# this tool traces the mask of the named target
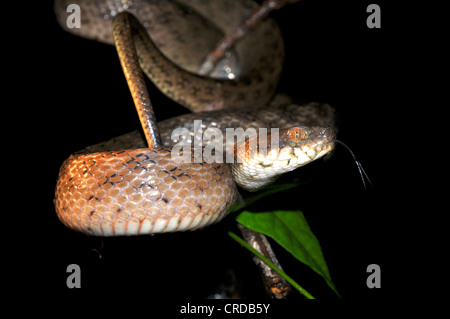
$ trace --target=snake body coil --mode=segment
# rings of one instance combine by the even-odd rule
[[[137,30],[136,36],[143,39],[136,44],[144,73],[154,82],[157,87],[169,97],[192,111],[198,111],[224,109],[235,109],[265,106],[273,94],[281,72],[284,54],[284,46],[279,29],[272,19],[265,20],[247,36],[238,43],[235,50],[223,60],[214,74],[216,79],[207,78],[196,74],[200,67],[203,59],[221,39],[224,34],[230,31],[248,16],[257,6],[253,1],[247,0],[232,1],[226,0],[204,1],[199,0],[173,1],[139,0],[135,1],[127,0],[94,1],[84,0],[79,1],[61,0],[55,2],[55,10],[59,22],[63,29],[80,36],[111,44],[114,43],[111,30],[112,17],[120,12],[130,12],[138,18],[151,36],[151,41],[147,40],[147,31]],[[67,15],[66,8],[70,3],[79,3],[82,15],[82,27],[69,29],[66,24]],[[229,78],[231,74],[236,77],[236,81],[222,81]]]

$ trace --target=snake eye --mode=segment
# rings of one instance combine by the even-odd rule
[[[299,142],[307,138],[307,133],[304,129],[297,127],[295,128],[290,129],[288,134],[291,141],[295,142]]]

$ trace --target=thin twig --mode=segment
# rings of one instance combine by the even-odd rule
[[[265,263],[258,257],[254,256],[253,259],[256,265],[258,265],[263,279],[264,285],[269,296],[278,299],[285,299],[291,291],[291,285],[279,274]],[[281,269],[281,265],[275,255],[272,248],[265,235],[254,231],[240,224],[237,224],[245,240],[249,245],[274,264]]]
[[[213,69],[216,64],[225,54],[228,51],[233,47],[238,40],[247,35],[250,30],[259,24],[264,19],[268,16],[270,12],[281,8],[288,4],[296,2],[301,0],[265,0],[263,4],[259,7],[244,21],[231,32],[226,35],[217,45],[214,50],[209,53],[200,67],[198,73],[204,75],[208,75]]]
[[[240,244],[250,251],[260,259],[266,263],[270,268],[274,270],[283,278],[308,299],[315,299],[310,293],[303,288],[290,277],[268,259],[260,253],[238,236],[232,232],[228,232],[229,236],[233,238],[235,240]]]

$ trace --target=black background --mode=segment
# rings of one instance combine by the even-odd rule
[[[50,3],[36,9],[38,18],[32,48],[38,58],[30,62],[39,72],[24,76],[35,90],[18,92],[18,98],[30,100],[27,116],[32,130],[29,143],[41,156],[32,160],[29,148],[21,153],[26,161],[39,169],[35,176],[39,186],[31,185],[24,179],[20,181],[22,191],[27,192],[33,186],[33,201],[18,199],[18,207],[27,217],[23,232],[26,241],[13,250],[18,256],[13,268],[21,271],[12,278],[21,290],[29,290],[31,281],[36,289],[46,288],[62,299],[98,295],[120,299],[119,295],[156,307],[168,302],[176,308],[187,298],[203,298],[213,293],[231,268],[237,277],[242,296],[259,300],[266,298],[258,273],[248,253],[227,236],[227,230],[237,231],[233,215],[228,216],[223,222],[200,231],[129,238],[90,238],[67,229],[57,218],[53,205],[54,189],[60,165],[70,154],[84,147],[136,129],[139,124],[115,49],[109,46],[73,36],[62,31],[57,24]],[[339,139],[350,146],[364,167],[374,186],[365,190],[350,154],[339,145],[329,160],[316,162],[296,172],[292,178],[304,180],[303,185],[285,193],[273,196],[252,207],[255,212],[276,209],[301,209],[320,243],[332,278],[343,300],[360,300],[369,301],[387,299],[402,291],[403,245],[401,221],[407,212],[399,205],[399,195],[402,186],[392,167],[394,160],[385,158],[392,146],[385,140],[396,127],[393,114],[406,106],[398,102],[397,89],[402,68],[400,49],[402,45],[396,11],[384,1],[376,1],[382,9],[382,29],[369,29],[366,25],[368,1],[311,1],[307,0],[287,7],[273,14],[283,33],[286,49],[285,65],[279,87],[300,102],[326,102],[336,108],[340,121]],[[285,271],[317,298],[323,300],[338,300],[323,279],[273,244]],[[158,120],[186,112],[183,108],[169,101],[148,80],[148,85]],[[66,285],[66,267],[72,263],[80,265],[82,273],[82,288],[70,290]],[[367,289],[367,265],[377,263],[382,270],[381,289]],[[290,300],[303,300],[298,293],[292,292]]]

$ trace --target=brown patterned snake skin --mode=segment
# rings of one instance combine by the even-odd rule
[[[116,14],[118,10],[106,11],[106,6],[85,2],[81,7],[91,14],[84,18],[87,25],[94,24],[94,19],[113,16],[113,35],[122,65],[144,132],[146,144],[137,132],[130,133],[101,144],[92,146],[68,158],[61,167],[55,194],[55,206],[59,219],[70,228],[90,235],[107,236],[149,234],[199,229],[222,219],[239,198],[237,184],[245,189],[255,189],[273,182],[276,176],[304,165],[329,153],[334,147],[334,112],[329,106],[312,103],[302,106],[288,104],[262,107],[266,103],[257,98],[255,103],[249,103],[242,93],[243,86],[250,92],[261,92],[261,87],[273,86],[249,79],[234,81],[204,78],[183,70],[162,56],[149,39],[144,28],[131,14],[125,13]],[[250,137],[244,143],[247,148],[233,144],[230,151],[237,161],[230,164],[209,160],[206,154],[201,161],[195,152],[188,154],[189,161],[180,162],[172,157],[172,145],[180,141],[170,135],[175,127],[183,127],[191,132],[186,138],[200,138],[194,132],[194,120],[202,119],[201,133],[206,133],[208,128],[243,128],[280,128],[279,138],[275,140],[279,148],[269,148],[275,143],[268,134],[266,148],[261,144],[251,144],[257,137]],[[158,123],[158,129],[143,78],[141,67],[164,93],[194,111],[227,107],[230,103],[241,110],[244,104],[254,107],[249,110],[199,112],[181,116]],[[130,1],[107,1],[114,4],[125,2],[134,14],[145,1],[134,1],[130,7]],[[63,1],[57,1],[55,7],[61,22],[66,8]],[[169,83],[169,90],[159,86],[159,82]],[[184,86],[172,85],[177,81],[186,81]],[[100,32],[99,39],[112,38]],[[257,77],[260,81],[266,71],[261,71]],[[161,2],[149,0],[146,5]],[[152,23],[142,19],[146,27]],[[255,93],[254,97],[261,97],[261,93]],[[227,71],[229,63],[225,62]]]

